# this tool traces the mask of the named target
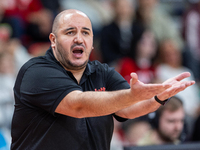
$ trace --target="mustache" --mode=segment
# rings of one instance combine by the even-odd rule
[[[85,50],[85,46],[82,44],[78,44],[76,43],[72,45],[71,48],[72,49],[77,46],[80,46],[84,48]]]

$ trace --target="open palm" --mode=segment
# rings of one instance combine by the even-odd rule
[[[171,84],[172,86],[164,91],[162,93],[158,94],[159,99],[163,100],[173,96],[180,92],[184,90],[188,87],[196,83],[194,82],[196,81],[181,81],[184,79],[190,76],[191,74],[189,72],[186,72],[182,73],[174,77],[169,79],[162,83],[165,84]]]

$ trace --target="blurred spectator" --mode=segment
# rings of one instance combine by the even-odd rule
[[[16,74],[23,64],[32,57],[27,51],[25,47],[21,44],[20,40],[16,38],[11,38],[12,33],[12,29],[10,25],[8,24],[0,24],[0,45],[1,43],[0,53],[8,53],[13,56],[13,60],[15,65],[14,69],[14,73],[16,76]],[[9,69],[8,67],[7,69]]]
[[[127,121],[123,123],[124,137],[125,141],[124,144],[126,147],[133,146],[137,146],[139,141],[144,138],[144,137],[146,134],[147,133],[151,130],[151,125],[148,121],[146,117],[147,116],[144,116],[130,120]]]
[[[26,61],[32,57],[27,53],[27,50],[23,47],[18,39],[15,39],[11,38],[12,30],[11,26],[8,24],[3,23],[5,24],[0,24],[0,86],[0,137],[0,149],[5,150],[9,150],[11,141],[10,134],[11,122],[14,109],[14,101],[13,88],[16,76],[16,74],[19,70],[19,69],[25,62]]]
[[[170,101],[164,106],[162,106],[155,112],[155,116],[152,120],[152,124],[154,128],[144,136],[144,138],[139,141],[138,145],[142,146],[145,145],[152,145],[171,144],[177,144],[181,143],[180,138],[182,131],[183,133],[184,126],[185,112],[184,114],[183,104],[181,100],[175,97],[172,97]]]
[[[115,120],[117,119],[113,119],[114,121],[114,128],[113,135],[112,137],[110,150],[123,150],[124,142],[124,136],[123,138],[124,134],[123,136],[122,123],[117,121]]]
[[[27,47],[31,44],[35,42],[41,41],[44,42],[49,42],[48,36],[51,31],[51,27],[53,19],[53,15],[51,11],[45,8],[42,4],[40,0],[26,0],[28,1],[20,0],[2,0],[3,7],[5,11],[4,16],[5,18],[10,19],[15,21],[15,25],[17,25],[17,26],[13,28],[14,33],[17,30],[21,30],[21,34],[22,36],[20,38],[25,46]]]
[[[26,33],[30,41],[30,43],[37,42],[49,42],[49,34],[51,33],[52,25],[51,26],[53,19],[53,15],[51,11],[47,9],[41,9],[40,11],[30,14],[28,21],[29,21],[27,26],[26,29]]]
[[[183,19],[183,36],[186,43],[188,47],[185,51],[185,56],[184,61],[185,59],[185,65],[191,69],[194,73],[195,78],[197,82],[200,82],[200,1],[198,1],[198,2],[190,6],[188,10],[186,10]]]
[[[126,0],[114,0],[113,3],[114,17],[113,21],[109,24],[103,27],[101,35],[101,39],[100,46],[102,52],[103,62],[105,62],[109,64],[115,64],[118,60],[119,59],[125,56],[127,56],[130,51],[131,42],[133,34],[132,35],[132,31],[133,29],[137,30],[133,27],[133,23],[135,10],[133,3],[132,2],[134,1]]]
[[[7,2],[5,0],[1,0],[0,3],[0,21],[1,25],[3,23],[9,24],[13,30],[12,31],[12,38],[21,38],[23,33],[23,29],[22,22],[18,19],[7,17],[5,15],[6,10],[7,6]]]
[[[61,10],[60,0],[40,0],[42,4],[44,7],[45,8],[49,10],[53,13],[54,17],[58,14]]]
[[[193,74],[193,72],[188,68],[183,66],[182,63],[182,58],[181,51],[180,51],[172,40],[168,39],[160,43],[159,54],[158,60],[159,58],[160,62],[161,63],[157,66],[156,73],[157,82],[162,82],[169,78],[173,76],[175,76],[182,72],[186,71],[191,73],[191,76],[187,79],[190,80],[195,80]],[[200,106],[199,89],[196,83],[194,86],[190,87],[183,92],[178,93],[176,96],[180,98],[183,102],[186,115],[187,128],[188,132],[187,139],[190,139],[193,131],[194,122],[197,116],[197,112]]]
[[[173,21],[170,15],[165,12],[164,9],[161,9],[159,0],[137,0],[138,6],[136,13],[136,21],[143,26],[150,28],[154,33],[157,41],[159,42],[167,38],[167,39],[170,38],[174,40],[180,49],[184,48],[184,44],[180,32]]]
[[[13,87],[15,79],[14,70],[14,65],[13,56],[8,53],[5,52],[0,54],[0,92],[0,126],[10,128],[11,121],[14,108],[14,102],[13,91]]]
[[[186,71],[191,73],[191,76],[187,79],[190,80],[194,80],[193,72],[189,69],[183,66],[182,63],[182,57],[181,52],[178,48],[176,44],[172,40],[168,39],[161,42],[160,45],[158,57],[159,61],[160,59],[160,63],[156,68],[156,77],[158,81],[156,82],[162,82],[169,78],[173,76],[175,76],[182,72],[184,72]],[[195,85],[190,87],[183,92],[178,93],[177,96],[180,97],[184,104],[184,107],[186,114],[195,119],[197,111],[200,105],[199,93],[199,89],[197,85]]]
[[[192,141],[199,142],[200,142],[200,113],[195,121],[194,128],[192,136]]]
[[[12,31],[12,29],[10,25],[6,23],[0,23],[0,41],[5,42],[9,41]]]
[[[9,55],[11,54],[5,52],[1,52],[0,55],[0,98],[0,149],[2,149],[9,150],[11,142],[10,134],[11,122],[14,109],[14,105],[13,88],[14,83],[15,79],[14,72],[14,63],[12,55]],[[0,41],[0,47],[3,48],[2,45]]]
[[[141,34],[135,35],[133,38],[132,44],[131,53],[129,56],[124,58],[119,61],[119,67],[120,65],[118,72],[129,82],[131,78],[130,77],[130,73],[132,72],[136,72],[138,75],[139,80],[145,83],[149,83],[153,81],[155,77],[155,69],[153,65],[153,59],[156,55],[157,49],[157,44],[154,35],[150,30],[146,29],[144,29],[142,33],[141,31]]]
[[[9,127],[10,129],[10,124],[14,106],[13,88],[16,75],[19,70],[19,69],[27,60],[31,58],[31,56],[27,53],[26,49],[22,46],[18,40],[10,38],[11,36],[12,30],[8,24],[0,24],[0,86],[0,115],[0,124],[4,124],[3,126]]]
[[[13,55],[13,59],[15,64],[15,75],[16,75],[23,64],[31,58],[33,58],[31,57],[33,56],[28,53],[26,48],[21,44],[20,40],[16,39],[10,39],[7,46],[7,51]]]

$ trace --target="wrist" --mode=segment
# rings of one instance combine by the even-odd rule
[[[158,95],[154,96],[155,102],[156,100],[159,104],[164,105],[171,99],[171,97],[167,99],[163,100],[161,100],[156,96]]]

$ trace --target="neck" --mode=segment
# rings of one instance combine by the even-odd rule
[[[86,66],[83,68],[76,70],[66,68],[65,66],[61,64],[64,68],[66,70],[71,72],[77,81],[78,83],[79,84],[82,76],[85,70]]]
[[[66,70],[71,72],[76,79],[78,83],[79,84],[82,76],[84,72],[86,67],[83,68],[79,70],[74,70],[66,69],[64,66],[65,70]]]
[[[62,65],[64,69],[71,72],[76,79],[78,83],[79,84],[84,71],[85,71],[86,66],[82,68],[76,70],[67,68],[59,61],[55,52],[55,50],[56,49],[52,48],[54,56],[58,62]]]

